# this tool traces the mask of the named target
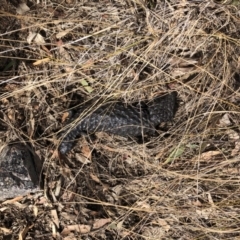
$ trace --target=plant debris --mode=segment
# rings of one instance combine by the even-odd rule
[[[1,147],[16,142],[30,146],[43,165],[41,172],[40,190],[2,200],[0,206],[0,239],[127,239],[239,239],[239,203],[240,194],[239,175],[239,138],[240,36],[239,23],[240,4],[236,1],[144,0],[112,1],[34,0],[23,3],[13,0],[9,1],[3,0],[0,10],[0,82],[1,86],[0,115]],[[178,109],[173,122],[160,124],[157,135],[143,139],[129,138],[100,132],[93,136],[86,135],[79,138],[75,147],[67,156],[59,156],[57,150],[63,138],[60,133],[75,127],[70,121],[72,112],[92,100],[96,104],[87,110],[89,114],[108,101],[120,101],[127,104],[146,101],[173,91],[178,93]]]

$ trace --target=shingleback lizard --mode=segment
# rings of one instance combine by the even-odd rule
[[[157,126],[163,122],[171,121],[174,116],[176,109],[176,101],[177,93],[173,92],[166,95],[158,97],[147,103],[141,102],[127,105],[122,102],[111,102],[102,105],[84,118],[76,122],[75,126],[63,134],[63,139],[59,147],[59,151],[62,155],[68,153],[73,147],[75,139],[82,134],[91,134],[97,132],[105,132],[127,137],[127,136],[134,137],[142,136],[147,134],[150,135],[154,134]],[[76,120],[88,106],[85,106],[78,110],[71,120],[72,121]]]

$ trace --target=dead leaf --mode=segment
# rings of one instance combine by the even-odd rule
[[[13,232],[9,229],[2,227],[0,227],[0,230],[5,233],[8,234],[12,233]]]
[[[93,223],[93,227],[94,231],[96,229],[98,229],[102,227],[108,223],[109,223],[113,220],[110,218],[106,218],[108,219],[98,219]]]
[[[92,153],[90,149],[88,143],[87,145],[86,143],[82,145],[81,151],[83,155],[84,156],[89,159],[91,160],[91,153]]]
[[[209,193],[207,193],[209,203],[213,206],[215,206],[215,205],[212,198],[210,191]]]
[[[226,127],[231,125],[232,124],[229,118],[229,114],[225,113],[227,114],[222,115],[224,116],[219,120],[219,126],[222,127]]]
[[[59,39],[63,37],[69,33],[69,31],[62,31],[56,34],[56,38]]]
[[[25,4],[27,3],[20,3],[17,8],[16,11],[18,14],[22,15],[31,9]]]
[[[89,164],[91,161],[86,157],[80,154],[76,153],[75,156],[77,160],[83,164]]]
[[[202,206],[202,203],[198,200],[194,201],[191,201],[191,204],[198,207]]]
[[[163,228],[167,233],[169,231],[171,227],[170,226],[167,222],[168,221],[163,220],[165,219],[160,219],[159,217],[158,222],[161,226],[162,228],[163,226]]]
[[[165,153],[165,149],[162,150],[156,155],[154,159],[157,160],[161,158]]]
[[[32,115],[33,115],[31,111],[31,120],[30,118],[29,123],[27,126],[27,129],[29,137],[32,138],[32,137],[34,133],[34,131],[35,127],[34,129],[35,125],[35,119]]]
[[[38,207],[34,205],[33,208],[33,212],[35,217],[37,217],[38,213]]]
[[[51,159],[56,159],[60,158],[60,154],[59,154],[58,150],[54,150],[56,151],[53,151],[53,153],[51,157]]]
[[[124,221],[119,221],[121,222],[118,222],[116,226],[118,231],[123,229],[123,225]]]
[[[20,209],[25,209],[26,208],[26,204],[21,203],[17,201],[17,202],[12,203],[14,206]]]
[[[16,198],[4,201],[2,204],[12,204],[16,202],[21,201],[23,198],[23,196],[20,196],[16,197]]]
[[[112,148],[106,145],[98,144],[95,145],[98,147],[104,148],[103,149],[111,152],[115,152],[119,153],[120,151],[120,149],[116,148]],[[101,133],[99,134],[98,132],[99,135],[103,133]]]
[[[51,213],[52,219],[54,223],[57,227],[58,229],[59,227],[59,220],[58,215],[56,210],[51,210]]]
[[[188,73],[190,73],[196,69],[196,67],[178,67],[180,68],[175,68],[170,72],[171,76],[175,78],[175,77],[179,77]]]
[[[16,121],[15,116],[15,111],[12,109],[10,109],[7,113],[8,118],[12,121],[15,122]]]
[[[56,226],[52,221],[51,227],[52,225],[52,234],[53,238],[55,238],[56,240],[57,232]]]
[[[83,234],[89,233],[91,229],[92,228],[88,225],[78,224],[80,225],[70,225],[64,228],[62,232],[61,233],[62,236],[69,234],[71,231],[75,231],[80,233]]]
[[[55,182],[57,183],[56,186],[54,194],[57,198],[60,194],[60,192],[62,184],[62,180],[60,178],[59,180]]]
[[[0,212],[3,212],[9,208],[7,207],[2,207],[1,209],[0,207]]]
[[[92,179],[93,180],[98,183],[102,183],[101,182],[97,176],[91,173],[90,172],[90,176]]]
[[[33,63],[33,66],[36,66],[41,65],[50,61],[50,58],[45,58],[38,60]]]
[[[205,152],[200,155],[201,160],[210,160],[215,156],[222,154],[220,151],[207,151],[209,152]]]
[[[19,240],[24,240],[28,231],[30,230],[28,229],[30,229],[35,225],[30,225],[32,226],[28,226],[24,228],[20,233],[19,231]]]
[[[29,45],[33,42],[37,44],[37,45],[41,45],[45,44],[45,40],[44,40],[43,36],[38,33],[33,32],[29,32],[29,34],[27,38],[27,41]]]
[[[61,118],[62,123],[66,122],[66,121],[69,117],[70,116],[70,112],[64,112],[62,116],[62,120]]]
[[[149,204],[144,201],[139,201],[138,203],[137,201],[137,206],[141,207],[141,209],[151,209],[150,204]]]

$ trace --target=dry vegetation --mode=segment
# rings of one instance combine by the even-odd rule
[[[240,239],[240,182],[239,174],[240,130],[239,126],[240,48],[240,6],[237,1],[143,0],[33,0],[21,5],[16,1],[3,0],[0,9],[1,24],[0,29],[0,41],[1,145],[14,140],[29,142],[44,163],[43,177],[44,181],[44,191],[16,199],[0,205],[0,239],[183,239]],[[66,111],[94,98],[96,104],[112,99],[120,99],[126,103],[150,98],[172,90],[177,90],[179,106],[174,121],[163,127],[164,131],[159,131],[159,136],[150,138],[140,145],[136,140],[100,133],[93,140],[82,136],[73,151],[64,159],[59,159],[54,152],[60,142],[60,132],[66,124]]]

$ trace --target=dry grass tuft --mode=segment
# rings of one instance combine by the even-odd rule
[[[54,0],[38,1],[33,0],[30,5],[19,7],[17,1],[4,1],[0,9],[0,63],[1,105],[0,118],[1,142],[24,141],[31,143],[36,152],[45,162],[44,174],[45,180],[44,191],[47,197],[35,196],[31,201],[27,198],[7,211],[0,212],[4,220],[0,224],[0,229],[9,229],[14,239],[20,231],[31,239],[82,239],[239,239],[240,214],[239,205],[240,192],[239,173],[240,131],[239,127],[240,47],[239,13],[240,5],[237,1],[220,1],[154,0],[144,1],[136,0],[94,1]],[[120,99],[126,102],[132,102],[150,98],[172,90],[178,91],[179,108],[173,123],[165,127],[168,131],[159,131],[159,136],[148,139],[141,145],[134,140],[99,133],[94,140],[82,136],[73,152],[65,159],[59,159],[53,154],[60,141],[59,134],[66,124],[65,112],[89,100],[94,100],[95,106],[111,99]],[[27,208],[33,215],[30,220],[24,212]],[[30,203],[34,201],[40,215]],[[31,227],[23,229],[30,223]]]

